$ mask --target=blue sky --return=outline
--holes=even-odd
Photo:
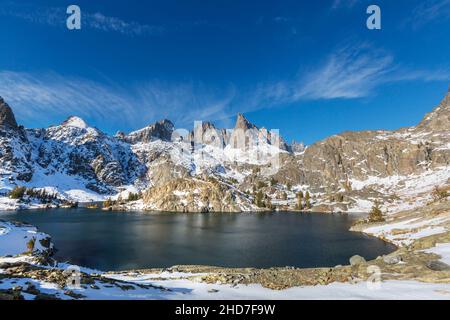
[[[162,118],[169,118],[179,127],[191,129],[195,120],[211,120],[219,126],[232,127],[236,112],[242,112],[258,126],[278,130],[289,141],[294,139],[310,143],[342,131],[368,129],[392,129],[415,124],[441,100],[450,84],[450,0],[410,0],[368,1],[362,0],[280,1],[176,1],[102,0],[94,1],[28,0],[20,1],[0,0],[0,93],[14,109],[18,122],[28,127],[43,127],[61,122],[70,115],[79,115],[90,124],[110,133],[135,130]],[[70,32],[66,27],[66,7],[71,4],[79,4],[82,14],[82,30]],[[366,25],[366,8],[371,4],[380,5],[382,15],[382,30],[367,30]]]

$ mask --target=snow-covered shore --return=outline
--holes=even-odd
[[[0,292],[12,292],[19,289],[23,298],[30,299],[49,297],[60,299],[105,299],[109,300],[124,299],[208,299],[215,300],[238,299],[242,300],[253,299],[421,299],[450,299],[450,283],[446,281],[425,281],[420,276],[416,279],[409,277],[395,278],[403,266],[407,267],[409,262],[399,261],[395,270],[381,268],[381,281],[375,285],[363,278],[356,277],[350,282],[334,282],[326,284],[295,286],[281,290],[274,290],[257,283],[229,283],[204,281],[207,276],[215,272],[192,272],[167,270],[107,273],[81,268],[82,276],[81,286],[76,289],[65,288],[63,272],[69,265],[59,263],[52,267],[40,265],[29,255],[27,243],[31,237],[41,240],[49,236],[39,232],[33,227],[1,221],[0,226],[0,272],[3,276],[0,286]],[[450,213],[445,207],[437,217],[419,219],[411,218],[402,222],[395,221],[364,229],[369,233],[387,237],[400,227],[408,226],[411,235],[407,242],[392,238],[391,240],[404,247],[433,235],[442,236],[449,235],[445,219]],[[438,255],[441,263],[450,263],[449,241],[440,241],[437,245],[417,251],[420,254]],[[443,228],[441,233],[417,232],[417,228],[433,228],[434,226]],[[40,247],[40,243],[36,240],[35,255],[46,248]],[[446,271],[440,271],[439,278],[443,276]],[[427,221],[419,225],[419,221]],[[18,277],[17,269],[21,270]],[[374,264],[381,264],[378,260]]]
[[[38,255],[46,252],[54,246],[50,241],[50,236],[42,232],[38,232],[37,228],[26,224],[10,222],[0,220],[0,257],[5,256],[15,256],[27,253],[33,253]]]

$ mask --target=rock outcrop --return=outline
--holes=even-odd
[[[281,169],[276,176],[278,180],[295,184],[308,185],[315,191],[351,189],[351,181],[364,181],[373,177],[380,179],[395,176],[419,175],[429,170],[450,166],[450,100],[449,95],[415,127],[405,128],[394,131],[371,131],[347,132],[333,136],[307,147],[303,153],[291,159],[287,159]]]
[[[15,129],[18,127],[17,124],[15,117],[11,109],[8,104],[4,101],[2,97],[0,97],[0,127],[3,127]]]
[[[26,134],[25,130],[17,125],[14,114],[8,104],[0,97],[0,179],[3,175],[7,179],[6,184],[12,183],[16,180],[23,181],[30,181],[33,174],[33,169],[30,163],[32,150]]]
[[[245,131],[249,129],[257,129],[257,127],[253,124],[248,121],[241,113],[237,113],[237,118],[234,130],[243,130]]]
[[[174,125],[170,120],[164,119],[149,126],[139,130],[131,133],[125,136],[124,140],[129,143],[133,144],[140,143],[147,143],[156,140],[171,141],[172,135],[174,129]]]
[[[173,180],[165,184],[150,188],[144,195],[144,203],[146,203],[148,209],[153,210],[173,212],[238,212],[251,210],[255,210],[249,198],[239,191],[211,177],[204,177],[204,180],[186,178]]]
[[[425,115],[423,119],[416,128],[417,131],[425,132],[429,131],[438,132],[448,132],[450,125],[450,86],[449,90],[446,96],[436,108],[431,112]]]

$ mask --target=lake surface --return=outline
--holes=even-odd
[[[394,251],[395,247],[378,239],[348,230],[354,220],[353,216],[304,213],[187,214],[162,213],[148,214],[128,212],[109,212],[81,208],[77,209],[65,209],[22,211],[0,215],[1,219],[27,222],[38,227],[42,231],[50,234],[57,249],[55,259],[101,270],[119,270],[156,267],[166,267],[182,264],[192,264],[231,267],[254,267],[263,268],[277,266],[316,267],[334,266],[340,264],[348,264],[348,259],[353,255],[358,254],[370,259]]]

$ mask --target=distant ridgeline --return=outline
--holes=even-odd
[[[26,129],[18,125],[11,109],[0,97],[0,194],[5,195],[17,186],[50,190],[61,199],[76,201],[115,199],[115,204],[127,209],[132,201],[142,209],[192,212],[255,211],[278,209],[282,210],[369,211],[375,199],[380,201],[382,210],[392,210],[407,199],[426,199],[434,187],[446,185],[449,179],[450,147],[449,143],[450,113],[450,93],[439,105],[416,126],[392,131],[379,130],[375,131],[347,132],[333,136],[307,147],[300,143],[287,144],[277,131],[257,127],[239,113],[234,129],[216,129],[211,122],[196,122],[193,130],[175,129],[171,121],[163,120],[128,134],[120,132],[113,136],[108,135],[77,117],[70,117],[61,124],[42,129]],[[127,197],[130,192],[141,197]],[[308,205],[304,196],[307,191],[309,196]]]

